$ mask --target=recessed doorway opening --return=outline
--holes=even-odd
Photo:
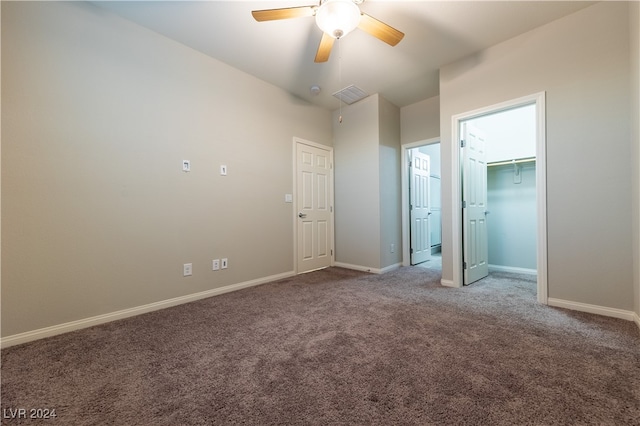
[[[431,269],[441,270],[442,215],[441,210],[441,195],[440,186],[442,170],[441,165],[440,138],[434,138],[403,145],[401,158],[402,164],[402,200],[403,266],[415,265]]]
[[[408,158],[409,222],[410,261],[411,265],[432,269],[441,270],[442,219],[441,204],[441,163],[440,142],[429,144],[407,150]]]
[[[536,254],[536,127],[535,104],[532,103],[462,121],[460,125],[461,141],[462,175],[463,213],[463,284],[467,285],[482,279],[495,271],[532,275],[537,275]]]
[[[536,272],[537,282],[537,298],[539,302],[547,304],[546,195],[545,117],[544,92],[454,116],[452,120],[453,140],[460,142],[452,144],[452,242],[453,286],[460,287],[482,276],[484,267],[488,269],[490,263],[488,246],[489,238],[487,231],[491,211],[488,207],[486,198],[487,166],[489,162],[495,164],[496,172],[503,166],[504,176],[494,177],[499,180],[509,176],[513,185],[520,185],[524,182],[534,194],[527,194],[525,204],[535,203],[535,211],[531,210],[526,214],[535,216],[527,218],[529,228],[526,232],[535,234],[535,269],[532,263],[531,253],[533,244],[530,237],[517,241],[512,250],[522,250],[518,255],[530,254],[516,261],[508,256],[493,256],[508,265],[498,265],[516,272]],[[535,108],[535,151],[505,154],[505,159],[494,158],[488,162],[485,146],[486,136],[474,126],[480,118],[498,118],[497,114],[518,109],[525,107]],[[493,202],[502,213],[517,214],[518,206],[501,206]],[[532,170],[524,166],[534,158],[536,167]],[[520,235],[522,230],[513,230],[514,225],[509,225],[513,235]],[[475,171],[476,177],[472,175],[469,171]],[[497,182],[504,187],[506,182]],[[480,246],[486,244],[486,251]],[[474,149],[470,149],[470,144],[474,144]]]

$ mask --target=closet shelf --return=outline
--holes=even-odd
[[[487,166],[493,166],[506,165],[522,163],[529,162],[534,162],[536,161],[536,157],[529,157],[525,158],[522,158],[510,160],[503,161],[491,162],[487,163]]]

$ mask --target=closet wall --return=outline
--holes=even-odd
[[[490,212],[487,223],[489,252],[489,264],[495,269],[505,269],[514,272],[536,272],[536,201],[535,162],[491,166],[487,167],[487,205]]]

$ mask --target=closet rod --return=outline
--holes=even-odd
[[[505,165],[521,163],[528,162],[532,162],[536,161],[536,157],[529,157],[527,158],[523,158],[504,161],[493,162],[487,163],[487,166],[494,166]]]

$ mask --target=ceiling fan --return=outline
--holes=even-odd
[[[264,21],[288,19],[302,17],[315,16],[316,23],[323,33],[315,58],[315,62],[327,62],[335,40],[343,37],[356,28],[360,29],[392,46],[398,44],[404,36],[402,32],[360,11],[358,5],[365,0],[320,0],[320,4],[316,5],[251,11],[256,21]]]

